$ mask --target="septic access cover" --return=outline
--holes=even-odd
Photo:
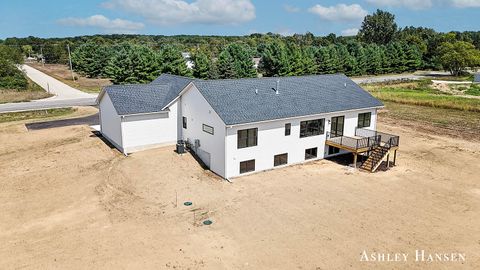
[[[206,220],[202,222],[204,223],[202,224],[207,225],[211,225],[213,222],[210,220]]]

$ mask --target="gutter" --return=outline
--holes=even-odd
[[[149,115],[156,114],[165,114],[170,112],[169,108],[168,110],[161,111],[157,112],[152,112],[140,113],[132,114],[118,115],[122,118],[128,117],[131,116]]]

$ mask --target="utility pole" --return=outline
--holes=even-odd
[[[43,53],[43,46],[42,44],[40,48],[41,50],[41,55],[42,59],[41,57],[42,65],[44,68],[45,61]]]
[[[67,48],[69,57],[69,63],[72,76],[73,81],[75,81],[75,77],[73,72],[73,68],[72,64],[71,55],[69,44],[67,44]]]

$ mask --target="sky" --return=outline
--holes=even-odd
[[[354,35],[358,30],[365,15],[371,14],[377,9],[387,10],[395,15],[398,26],[420,26],[432,28],[440,32],[457,31],[480,31],[480,0],[343,0],[339,1],[323,0],[161,0],[52,0],[45,1],[37,0],[0,0],[0,38],[33,36],[42,37],[64,37],[84,35],[121,33],[130,34],[176,35],[183,34],[208,35],[248,35],[252,33],[264,33],[271,32],[286,35],[310,32],[316,35],[325,35],[332,33],[339,35]]]

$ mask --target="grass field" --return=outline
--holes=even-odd
[[[365,88],[376,97],[383,101],[412,105],[432,107],[437,108],[452,109],[464,111],[480,112],[480,99],[473,99],[450,95],[431,88],[429,86],[429,81],[425,80],[417,82],[385,83],[364,85]]]
[[[42,110],[23,112],[6,113],[0,114],[0,123],[16,121],[25,120],[40,119],[47,118],[45,119],[56,117],[69,115],[75,112],[75,109],[71,108],[63,108],[61,109],[56,109]]]
[[[476,84],[473,85],[469,87],[471,88],[468,88],[465,92],[465,94],[470,95],[476,96],[480,96],[480,85]]]
[[[0,89],[0,104],[2,103],[23,102],[45,98],[52,96],[53,95],[49,94],[43,89],[35,83],[29,79],[29,85],[28,89],[24,90],[6,89]]]
[[[363,87],[369,91],[376,97],[383,101],[386,107],[378,113],[382,121],[392,124],[411,127],[417,130],[432,134],[444,135],[469,140],[480,141],[480,99],[462,97],[451,95],[440,91],[431,87],[430,80],[420,80],[422,81],[394,82],[380,83],[364,85]],[[465,93],[471,95],[475,93],[470,93]]]

